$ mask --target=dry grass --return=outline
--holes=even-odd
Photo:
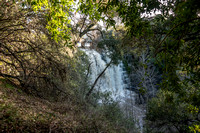
[[[46,100],[31,96],[28,95],[20,91],[11,85],[7,83],[1,81],[0,84],[0,132],[59,132],[63,132],[67,133],[78,132],[78,133],[83,132],[124,132],[120,127],[115,127],[106,120],[104,116],[100,112],[89,109],[87,109],[85,105],[76,104],[72,101],[62,103],[54,102],[50,102]]]

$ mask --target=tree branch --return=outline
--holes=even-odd
[[[111,64],[112,63],[112,59],[109,63],[108,65],[107,63],[107,65],[104,69],[99,75],[96,79],[89,91],[86,95],[86,99],[88,99],[88,98],[91,94],[94,89],[94,88],[97,83],[97,82],[107,69]]]
[[[154,56],[155,58],[156,56],[160,51],[161,46],[162,44],[166,39],[173,31],[175,29],[181,25],[187,23],[192,22],[192,21],[200,19],[200,18],[193,18],[195,19],[191,19],[180,23],[174,26],[165,36],[162,41],[161,41],[156,49]]]

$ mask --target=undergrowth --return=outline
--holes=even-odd
[[[101,132],[110,133],[121,132],[119,133],[128,132],[123,124],[125,121],[125,119],[122,120],[121,114],[118,113],[113,114],[111,111],[110,114],[112,116],[109,116],[109,110],[99,109],[95,109],[95,107],[88,105],[77,103],[73,101],[63,102],[50,102],[46,100],[31,96],[21,91],[7,82],[1,80],[0,83],[0,132],[21,132],[25,133],[36,132],[46,132],[73,133],[71,132],[84,133],[92,132],[96,133]],[[115,114],[117,114],[116,117],[115,119]],[[118,110],[116,107],[116,111]]]

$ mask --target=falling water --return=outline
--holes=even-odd
[[[129,81],[126,71],[123,70],[123,63],[118,64],[120,65],[113,65],[109,66],[102,76],[98,81],[95,87],[97,89],[98,89],[103,92],[108,91],[112,92],[112,98],[115,100],[119,101],[123,104],[127,106],[130,106],[132,113],[135,117],[135,120],[138,121],[137,125],[140,129],[142,133],[143,123],[144,111],[140,108],[136,106],[135,107],[135,102],[134,98],[136,94],[132,91],[128,91],[126,88],[130,85],[128,85]],[[110,61],[110,59],[108,56],[104,56],[97,52],[98,51],[86,49],[82,49],[88,56],[91,63],[92,63],[90,67],[90,75],[91,81],[90,79],[91,84],[93,84],[98,76],[105,68]],[[132,101],[131,103],[129,99],[129,97]]]
[[[124,97],[124,90],[126,86],[123,81],[123,74],[124,72],[122,68],[122,64],[121,62],[118,66],[114,65],[109,66],[101,78],[100,78],[95,87],[96,88],[104,92],[104,91],[108,91],[112,92],[112,98],[116,100],[120,100],[119,99]],[[84,49],[85,52],[88,56],[90,61],[91,61],[90,76],[91,80],[90,81],[92,85],[98,76],[105,68],[110,61],[110,58],[106,56],[103,56],[96,51],[94,50],[90,50]]]

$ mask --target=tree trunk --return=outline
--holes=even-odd
[[[88,99],[88,98],[91,94],[94,89],[94,88],[97,83],[97,82],[107,69],[111,64],[112,63],[112,59],[109,63],[108,65],[107,63],[107,65],[104,69],[98,76],[90,89],[86,95],[86,99]]]

